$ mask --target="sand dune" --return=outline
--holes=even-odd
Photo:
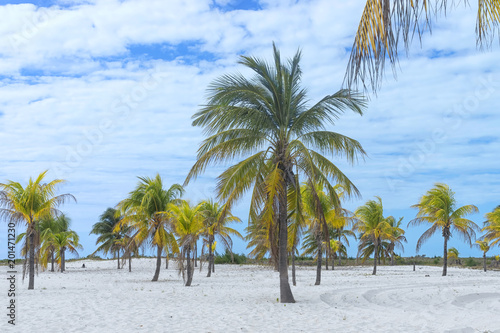
[[[18,283],[17,311],[17,324],[14,331],[3,319],[0,331],[39,332],[500,332],[500,272],[484,272],[476,270],[449,268],[449,276],[441,277],[441,268],[418,266],[414,273],[411,266],[379,267],[377,276],[371,276],[371,267],[340,267],[333,271],[323,271],[321,286],[314,286],[315,276],[314,268],[299,268],[297,272],[297,286],[292,288],[297,303],[284,305],[276,302],[279,295],[278,274],[267,267],[255,266],[217,265],[215,274],[210,278],[206,278],[205,266],[202,273],[195,271],[193,287],[185,287],[175,268],[162,269],[159,282],[150,282],[154,272],[154,259],[133,259],[133,270],[130,274],[127,269],[116,270],[116,261],[80,261],[67,263],[67,273],[41,272],[36,279],[34,291],[27,291],[27,281]],[[84,262],[86,269],[80,268]]]

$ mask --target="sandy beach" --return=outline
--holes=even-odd
[[[14,331],[10,326],[7,331],[34,332],[272,332],[500,332],[500,271],[485,272],[451,267],[447,277],[441,277],[441,268],[418,266],[415,272],[408,266],[380,266],[377,276],[371,276],[371,267],[342,267],[322,272],[322,285],[314,286],[315,272],[313,267],[299,267],[297,274],[297,286],[292,288],[297,303],[284,305],[277,302],[279,293],[278,274],[268,267],[249,265],[218,265],[212,278],[206,278],[205,266],[203,272],[195,271],[193,287],[185,287],[172,263],[167,271],[163,267],[158,282],[150,282],[154,271],[154,259],[133,259],[133,270],[130,274],[127,269],[117,270],[115,261],[76,261],[67,263],[67,272],[40,272],[35,281],[35,291],[27,291],[27,280],[17,286],[17,324]],[[3,319],[1,331],[5,331],[7,324]],[[81,268],[83,262],[87,268]]]

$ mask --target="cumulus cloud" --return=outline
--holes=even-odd
[[[137,183],[137,176],[153,176],[158,171],[167,183],[181,183],[194,162],[199,142],[204,138],[200,129],[191,127],[191,116],[203,104],[207,85],[220,74],[238,71],[249,74],[236,63],[240,54],[271,58],[271,41],[276,42],[283,56],[290,57],[301,47],[302,51],[303,84],[307,88],[312,102],[340,88],[353,40],[365,1],[261,1],[245,8],[237,1],[194,0],[190,1],[124,1],[97,0],[93,1],[58,1],[42,8],[32,4],[8,4],[0,7],[0,74],[0,154],[3,158],[0,179],[23,181],[48,168],[51,176],[67,178],[69,183],[60,190],[76,195],[80,203],[64,207],[81,230],[85,247],[92,249],[94,239],[84,235],[100,214],[123,198]],[[416,40],[407,59],[403,54],[397,69],[398,79],[394,80],[389,69],[379,95],[372,96],[365,116],[346,114],[331,129],[359,140],[368,153],[367,159],[352,167],[342,160],[335,161],[359,188],[363,196],[345,203],[350,210],[377,195],[382,196],[388,214],[405,214],[407,222],[414,213],[409,207],[437,181],[449,183],[456,192],[461,204],[475,203],[490,211],[498,198],[498,153],[500,142],[497,127],[499,120],[497,102],[500,90],[499,47],[485,53],[475,50],[475,9],[460,7],[436,19],[432,34],[423,36],[422,47]],[[213,195],[214,179],[224,167],[213,167],[188,187],[188,196],[194,201]],[[236,208],[236,213],[245,219],[248,213],[246,201]]]

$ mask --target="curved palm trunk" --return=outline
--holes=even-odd
[[[373,270],[372,275],[376,275],[377,266],[378,254],[378,240],[376,240],[374,246],[374,266]]]
[[[487,271],[486,264],[486,252],[484,252],[483,255],[483,267],[485,273]]]
[[[211,277],[212,265],[212,243],[213,241],[211,237],[209,237],[209,241],[208,245],[209,249],[208,264],[208,270],[207,277]]]
[[[315,285],[320,285],[321,279],[321,267],[322,255],[321,242],[321,238],[319,237],[317,237],[318,248],[317,257],[317,268]]]
[[[29,243],[29,283],[28,290],[33,289],[34,289],[34,276],[35,252],[34,245],[35,247],[34,236],[34,230],[30,230]]]
[[[283,303],[295,303],[295,302],[289,283],[288,275],[287,248],[288,237],[287,222],[287,181],[283,179],[283,185],[282,192],[279,196],[279,216],[278,220],[279,224],[279,258],[278,256],[279,264],[280,286],[280,302]]]
[[[159,244],[157,247],[157,257],[156,268],[154,276],[152,280],[153,281],[158,281],[160,271],[161,267],[161,258],[162,248]]]
[[[187,250],[187,280],[185,286],[191,286],[193,276],[193,272],[195,270],[191,268],[191,262],[190,257],[191,249],[191,245],[188,245]]]

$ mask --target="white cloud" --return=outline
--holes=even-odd
[[[152,176],[159,171],[167,183],[182,182],[194,161],[198,145],[203,137],[200,129],[191,127],[191,116],[204,101],[206,87],[214,78],[226,72],[246,71],[236,64],[238,54],[248,54],[271,58],[271,41],[275,40],[283,56],[291,57],[300,46],[303,52],[303,83],[308,89],[312,102],[340,88],[348,58],[346,51],[351,45],[365,1],[296,1],[261,2],[262,10],[221,11],[211,7],[212,1],[141,1],[124,1],[69,2],[72,6],[53,7],[38,9],[33,5],[0,5],[0,34],[6,38],[0,39],[0,154],[3,158],[0,180],[10,179],[22,181],[50,167],[52,177],[63,175],[70,182],[60,190],[74,193],[80,202],[63,207],[79,226],[93,223],[106,207],[114,205],[134,187],[138,176]],[[436,181],[448,182],[465,203],[474,202],[490,209],[498,199],[498,152],[500,141],[468,143],[483,137],[498,138],[500,75],[498,45],[489,53],[475,50],[474,9],[459,8],[438,19],[431,36],[424,36],[422,50],[416,42],[408,59],[402,54],[397,81],[393,80],[389,70],[379,95],[373,96],[364,117],[348,113],[339,120],[334,130],[358,139],[370,156],[353,168],[342,161],[337,162],[361,190],[364,198],[348,202],[349,209],[379,194],[390,214],[405,209],[408,220],[413,211],[406,209]],[[208,169],[206,174],[188,187],[190,198],[200,199],[214,189],[214,179],[221,167]],[[153,44],[173,49],[172,58],[162,59],[154,54],[144,57],[130,51],[130,45],[149,47]],[[197,58],[196,53],[177,57],[177,43],[212,55]],[[236,212],[246,219],[246,203],[242,202]],[[444,52],[453,56],[430,59],[431,55]],[[435,131],[446,137],[433,141]],[[227,1],[217,2],[223,7]]]

